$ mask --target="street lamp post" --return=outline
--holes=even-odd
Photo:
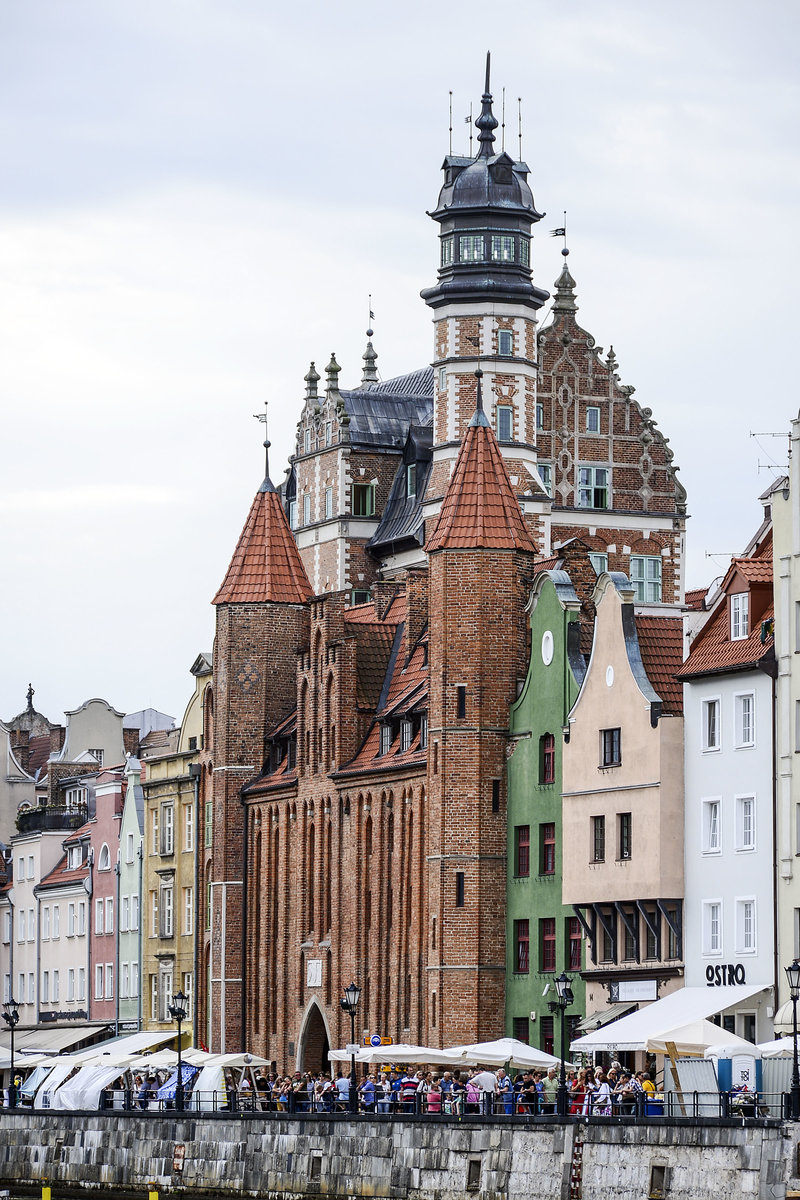
[[[15,1080],[15,1030],[20,1018],[17,1002],[11,997],[3,1005],[3,1019],[7,1022],[10,1032],[10,1081],[8,1092],[9,1107],[15,1107],[17,1099]]]
[[[566,1117],[568,1110],[568,1095],[566,1079],[565,1054],[566,1047],[565,1020],[566,1008],[572,1005],[574,1001],[574,997],[571,986],[572,978],[563,973],[554,979],[557,996],[555,1004],[560,1013],[560,1065],[557,1110],[559,1117]]]
[[[793,1009],[793,1065],[791,1085],[791,1119],[797,1121],[800,1117],[800,1068],[798,1062],[798,1019],[797,1014],[798,998],[800,998],[800,963],[796,958],[791,965],[785,968]]]
[[[344,991],[344,996],[340,1001],[341,1008],[350,1015],[351,1023],[351,1066],[349,1096],[349,1109],[351,1114],[357,1114],[358,1106],[356,1082],[355,1031],[355,1015],[361,992],[359,986],[352,982]]]
[[[187,1005],[188,997],[181,991],[173,995],[173,1002],[168,1011],[173,1020],[177,1021],[178,1029],[178,1058],[176,1092],[175,1098],[177,1111],[184,1111],[184,1087],[182,1075],[182,1041],[181,1026],[187,1015],[188,1009]]]

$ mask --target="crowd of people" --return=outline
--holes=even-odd
[[[551,1067],[547,1072],[532,1070],[517,1073],[513,1080],[504,1067],[493,1071],[477,1068],[471,1071],[387,1068],[370,1072],[357,1086],[357,1110],[379,1113],[481,1114],[555,1114],[558,1110],[559,1082],[557,1068]],[[276,1112],[352,1111],[349,1073],[309,1072],[280,1075],[261,1070],[255,1075],[255,1092],[249,1086],[240,1106]],[[648,1072],[631,1073],[615,1062],[607,1072],[600,1068],[568,1068],[566,1108],[571,1115],[646,1112],[646,1102],[655,1095],[655,1086]]]

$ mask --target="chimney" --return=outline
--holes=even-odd
[[[20,729],[13,734],[12,752],[23,770],[27,773],[29,766],[29,740],[30,736],[29,731]]]
[[[415,646],[428,624],[428,571],[426,567],[415,567],[407,569],[406,578],[405,662],[408,661]]]
[[[51,754],[60,752],[64,745],[65,739],[65,728],[61,725],[52,725],[50,731],[50,750]]]
[[[138,757],[139,747],[139,729],[135,727],[133,728],[123,728],[123,743],[125,752]]]

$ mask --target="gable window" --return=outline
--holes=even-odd
[[[596,406],[588,406],[586,412],[586,432],[600,433],[600,408]]]
[[[755,796],[737,796],[736,801],[736,849],[740,851],[750,851],[755,849]]]
[[[754,727],[754,693],[748,693],[735,695],[735,747],[740,748],[749,748],[755,745]]]
[[[480,261],[484,259],[484,240],[482,235],[462,235],[459,239],[459,254],[461,262]]]
[[[539,830],[539,874],[544,875],[551,875],[555,873],[555,822],[540,823]]]
[[[604,467],[580,467],[578,473],[578,506],[586,508],[605,509],[609,508],[609,469]]]
[[[514,972],[519,973],[529,973],[529,919],[521,919],[514,922]]]
[[[417,463],[411,463],[406,465],[406,489],[407,497],[411,498],[416,496],[417,488]]]
[[[552,481],[552,468],[551,464],[537,463],[537,467],[538,473],[545,491],[551,498],[553,494]]]
[[[392,730],[390,724],[386,723],[380,726],[379,754],[384,755],[388,753],[392,742]]]
[[[492,259],[496,261],[514,261],[515,257],[514,250],[514,240],[513,236],[505,235],[492,235],[491,243]]]
[[[721,804],[718,798],[704,800],[702,804],[702,818],[703,822],[702,837],[702,848],[704,854],[719,854],[721,850],[721,839],[720,816]]]
[[[715,751],[720,749],[721,742],[720,737],[720,702],[719,698],[702,701],[702,750],[707,751]]]
[[[600,815],[591,817],[592,857],[591,861],[596,863],[605,861],[605,815]]]
[[[540,738],[540,784],[551,784],[555,782],[555,738],[553,734],[547,733]]]
[[[506,405],[497,405],[496,410],[496,433],[498,441],[503,442],[508,442],[513,440],[513,407]]]
[[[515,827],[515,855],[514,872],[516,877],[527,877],[530,873],[530,825],[524,825]]]
[[[101,748],[89,748],[87,752],[94,757],[100,766],[102,766],[104,762],[104,750]]]
[[[353,516],[372,517],[375,512],[375,486],[371,483],[355,483],[353,486]]]
[[[741,640],[749,637],[749,593],[745,592],[730,596],[731,634],[731,640]]]
[[[453,263],[453,236],[442,238],[441,243],[441,266],[447,266]]]
[[[600,730],[601,742],[601,767],[611,767],[621,765],[621,728],[616,728]]]
[[[411,720],[405,719],[401,721],[400,732],[400,745],[401,751],[407,751],[411,746],[413,726]]]
[[[632,854],[632,815],[629,811],[625,813],[619,813],[617,818],[618,824],[618,858],[621,860],[627,860],[631,858]]]
[[[539,921],[540,953],[540,972],[556,972],[556,923],[555,918],[544,918]]]
[[[67,868],[71,870],[80,868],[82,864],[82,846],[72,846],[68,848],[67,855]]]
[[[632,555],[630,559],[630,580],[635,592],[635,601],[642,603],[660,603],[662,598],[662,560],[660,556],[654,556]]]
[[[608,557],[607,553],[594,552],[590,552],[588,556],[592,567],[598,576],[608,570]]]

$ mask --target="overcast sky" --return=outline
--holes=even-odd
[[[263,473],[262,433],[253,416],[269,400],[273,479],[283,478],[311,358],[320,370],[335,350],[346,387],[359,380],[370,291],[383,379],[432,360],[431,315],[418,294],[437,277],[437,228],[424,213],[435,205],[448,138],[448,92],[453,91],[454,151],[467,152],[469,102],[479,111],[485,51],[491,48],[497,113],[506,87],[507,149],[517,154],[517,97],[522,96],[523,146],[538,209],[547,211],[533,246],[534,279],[548,289],[560,270],[560,243],[546,236],[566,211],[581,323],[618,356],[621,376],[670,439],[689,499],[689,585],[711,580],[745,544],[761,518],[757,497],[786,462],[789,420],[797,414],[798,6],[795,2],[573,0],[572,4],[378,4],[247,0],[6,0],[0,7],[0,548],[2,639],[0,718],[23,709],[29,680],[39,709],[53,720],[97,694],[125,712],[151,705],[180,718],[193,686],[188,667],[213,641],[213,598]]]

